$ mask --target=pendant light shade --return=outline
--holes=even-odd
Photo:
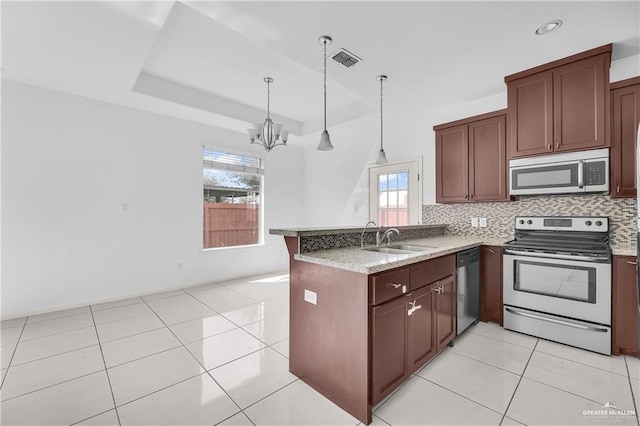
[[[323,79],[324,95],[324,128],[317,149],[323,151],[333,150],[333,146],[331,143],[326,123],[326,104],[327,106],[326,97],[327,75],[327,45],[331,44],[332,40],[331,37],[325,35],[319,37],[318,42],[319,44],[323,45],[324,52],[323,73],[324,81]]]
[[[383,81],[387,79],[387,75],[379,75],[376,80],[380,81],[380,148],[376,162],[376,164],[380,165],[387,164],[388,162],[386,155],[383,148]]]

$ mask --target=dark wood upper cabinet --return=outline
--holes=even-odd
[[[468,181],[468,127],[464,125],[441,130],[436,132],[436,202],[448,202],[467,201],[469,184]]]
[[[613,301],[612,312],[612,353],[616,355],[621,354],[626,354],[636,356],[638,355],[638,315],[637,274],[637,258],[625,256],[613,256],[613,293],[612,297]]]
[[[606,58],[606,53],[570,64],[561,67],[553,71],[554,107],[554,127],[555,151],[572,151],[604,147],[609,146],[605,123],[608,119],[606,112],[609,98],[609,62]]]
[[[640,77],[630,79],[611,84],[612,119],[611,123],[612,131],[611,158],[611,197],[618,198],[633,198],[637,197],[636,178],[636,146],[638,126],[640,122]]]
[[[506,116],[502,115],[469,124],[469,196],[472,201],[483,201],[504,200],[508,199],[506,160]]]
[[[454,122],[434,126],[436,137],[436,199],[438,203],[479,201],[505,201],[509,199],[507,186],[506,153],[506,111],[502,110]]]
[[[490,321],[499,323],[501,326],[503,323],[503,280],[502,247],[496,246],[486,246],[482,245],[480,251],[480,300],[481,310],[480,319],[484,322]]]
[[[551,70],[516,80],[508,84],[508,102],[509,108],[511,157],[544,154],[553,152],[553,128],[550,124],[553,119],[553,77]]]
[[[558,152],[576,151],[606,147],[610,145],[609,136],[607,129],[609,117],[610,100],[609,87],[609,73],[612,45],[604,46],[506,77],[509,122],[510,148],[509,158],[523,157]]]

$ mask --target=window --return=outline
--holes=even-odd
[[[401,226],[421,224],[421,196],[422,191],[419,181],[419,172],[421,168],[420,159],[412,161],[393,163],[380,166],[372,165],[369,170],[370,188],[370,220],[374,221],[380,226]]]
[[[261,204],[263,172],[263,159],[211,150],[204,148],[203,155],[203,249],[259,244],[261,240]]]

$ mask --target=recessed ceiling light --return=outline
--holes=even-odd
[[[551,20],[536,29],[535,34],[540,36],[545,35],[554,31],[561,27],[563,23],[561,20]]]

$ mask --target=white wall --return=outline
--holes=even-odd
[[[368,219],[368,173],[366,165],[375,161],[380,139],[380,123],[379,112],[355,121],[332,127],[329,118],[328,127],[335,149],[324,154],[314,150],[306,151],[306,192],[313,195],[305,199],[305,222],[307,226],[363,225]],[[422,110],[419,105],[405,105],[398,99],[395,104],[385,103],[384,122],[384,147],[389,161],[400,160],[419,156],[423,156],[423,204],[435,204],[435,144],[433,126],[439,124],[502,109],[507,107],[506,85],[504,91],[490,96],[455,106],[429,110]],[[640,75],[640,56],[637,55],[612,62],[610,80],[615,81]]]
[[[288,268],[288,258],[282,236],[269,236],[268,228],[300,226],[303,222],[304,150],[294,147],[278,148],[268,155],[260,147],[250,147],[244,135],[66,94],[3,80],[2,95],[2,318],[66,307],[186,285]],[[265,156],[265,246],[202,252],[202,144]]]

